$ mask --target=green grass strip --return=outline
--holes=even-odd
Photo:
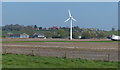
[[[117,68],[118,66],[118,62],[107,62],[101,61],[89,60],[83,59],[73,58],[69,58],[53,57],[37,56],[22,55],[12,54],[4,54],[3,57],[3,68]]]

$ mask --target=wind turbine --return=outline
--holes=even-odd
[[[66,21],[70,20],[70,40],[72,40],[72,21],[76,21],[73,17],[70,11],[71,10],[68,10],[69,16],[69,18],[64,22],[68,22]]]

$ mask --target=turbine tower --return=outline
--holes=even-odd
[[[64,22],[68,22],[66,21],[70,20],[70,40],[72,40],[72,21],[76,21],[73,17],[70,11],[71,10],[68,10],[69,16],[69,18]]]

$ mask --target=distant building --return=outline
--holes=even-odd
[[[29,38],[29,35],[25,33],[21,34],[11,34],[7,37],[12,38]]]
[[[48,29],[59,29],[61,27],[55,26],[52,27]]]
[[[12,32],[8,32],[7,35],[8,37],[13,34]]]
[[[21,34],[20,33],[20,38],[29,38],[29,35],[25,33]]]
[[[46,38],[44,34],[34,33],[36,34],[33,34],[32,38]]]
[[[35,28],[35,30],[41,30],[39,28]]]

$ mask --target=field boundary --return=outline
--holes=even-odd
[[[58,48],[60,49],[54,48],[56,49],[50,48],[41,48],[43,47],[37,48],[32,48],[32,47],[28,49],[29,48],[21,47],[22,48],[15,47],[17,48],[11,47],[7,47],[3,48],[3,54],[11,53],[18,54],[22,54],[36,56],[43,56],[56,57],[71,58],[78,58],[83,59],[94,60],[109,61],[118,61],[117,54],[113,53],[109,53],[109,51],[103,52],[102,51],[90,50],[88,51],[90,52],[86,52],[89,50],[75,50],[76,49],[72,50],[68,49],[64,49],[60,48],[62,49]]]

